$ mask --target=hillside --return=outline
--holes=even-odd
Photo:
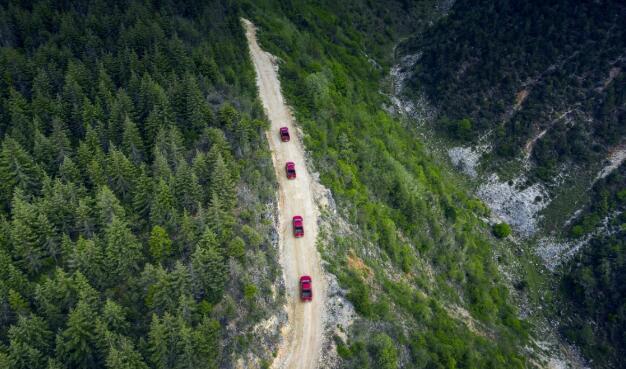
[[[423,53],[414,78],[413,86],[422,86],[442,113],[437,127],[459,141],[475,142],[484,135],[493,146],[493,160],[506,162],[518,156],[528,155],[533,165],[531,178],[548,182],[565,165],[587,166],[606,157],[609,150],[621,144],[626,134],[624,80],[626,27],[623,22],[626,6],[620,1],[521,1],[501,1],[476,3],[458,0],[447,17],[414,41],[414,46]]]
[[[558,317],[563,338],[578,345],[595,368],[619,367],[625,349],[621,335],[624,327],[623,257],[624,191],[626,187],[624,145],[626,141],[626,82],[624,71],[626,60],[626,6],[620,1],[516,1],[473,2],[455,1],[447,16],[404,43],[400,54],[412,56],[402,69],[407,76],[402,98],[414,104],[425,101],[433,107],[435,117],[422,128],[440,142],[452,161],[468,175],[472,186],[498,217],[510,222],[521,245],[542,257],[545,264],[553,273],[549,278],[556,299],[554,303],[544,303],[544,307]]]
[[[382,109],[388,98],[380,93],[381,82],[386,76],[391,58],[374,61],[368,55],[390,54],[403,25],[394,25],[391,17],[381,30],[375,21],[363,27],[352,16],[356,5],[313,5],[304,1],[280,10],[279,16],[260,6],[251,12],[251,17],[258,26],[261,46],[278,57],[283,90],[304,133],[304,142],[322,182],[332,193],[337,207],[326,212],[320,249],[330,272],[338,277],[339,283],[359,315],[347,331],[334,331],[334,339],[345,368],[407,368],[452,366],[479,367],[524,367],[534,355],[523,348],[529,343],[529,322],[520,320],[509,287],[512,282],[503,277],[495,260],[508,263],[514,255],[490,235],[489,228],[481,219],[486,211],[482,204],[463,190],[454,175],[440,166],[419,141],[417,133]],[[405,10],[405,14],[418,14],[422,21],[413,25],[418,29],[428,23],[436,7],[423,5]],[[381,9],[365,7],[357,11],[364,14],[394,10],[393,1]],[[372,42],[368,32],[386,36],[385,42]]]

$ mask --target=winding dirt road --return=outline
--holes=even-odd
[[[326,283],[316,247],[319,211],[313,196],[315,186],[319,186],[307,171],[303,144],[296,133],[295,121],[283,98],[277,73],[278,68],[272,55],[262,50],[257,43],[256,30],[253,24],[247,20],[243,20],[252,60],[256,71],[258,90],[266,113],[271,123],[271,129],[266,133],[279,186],[279,238],[280,262],[283,268],[286,289],[288,320],[282,331],[282,342],[272,367],[278,369],[312,369],[317,367],[323,342],[323,324],[325,313],[326,291]],[[304,303],[299,300],[298,280],[301,275],[311,275],[313,282],[313,301]],[[294,215],[303,215],[305,236],[297,239],[293,237],[291,220]],[[288,160],[296,163],[297,179],[287,180],[285,172],[285,164]],[[286,143],[280,141],[279,128],[284,126],[288,127],[291,134],[291,141]]]

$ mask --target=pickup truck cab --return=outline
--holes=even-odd
[[[300,277],[300,296],[302,301],[311,301],[313,296],[312,291],[312,280],[310,276],[305,275]]]
[[[293,162],[287,162],[286,165],[286,174],[288,179],[295,179],[296,177],[295,163]]]
[[[293,217],[292,221],[293,227],[294,237],[299,238],[304,236],[303,220],[302,216],[297,215]]]
[[[289,135],[288,127],[281,127],[279,130],[281,141],[286,142],[290,141],[290,133]]]

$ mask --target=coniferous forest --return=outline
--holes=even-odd
[[[238,329],[261,319],[275,302],[266,290],[279,273],[269,238],[272,223],[265,206],[274,200],[272,167],[261,133],[266,125],[255,97],[254,72],[248,62],[247,47],[236,8],[221,2],[197,2],[83,1],[11,1],[0,6],[0,228],[0,367],[13,369],[62,368],[215,368],[239,347],[224,345],[224,338],[235,333],[224,328],[225,320]],[[244,339],[227,341],[246,347]]]

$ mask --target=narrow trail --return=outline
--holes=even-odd
[[[257,77],[256,81],[262,103],[271,124],[270,130],[266,133],[279,186],[279,238],[280,262],[283,268],[286,289],[288,321],[282,331],[282,342],[272,367],[278,369],[312,369],[317,367],[323,342],[326,295],[327,287],[321,264],[321,259],[316,247],[319,211],[314,199],[314,189],[320,187],[307,171],[303,144],[297,134],[295,121],[283,98],[274,57],[261,49],[257,42],[255,26],[249,21],[244,19],[243,23]],[[311,275],[313,282],[313,301],[304,303],[300,301],[298,281],[301,275]],[[294,215],[303,215],[305,236],[297,239],[293,237],[291,220]],[[293,180],[287,180],[285,172],[285,164],[288,160],[296,164],[297,178]],[[279,135],[279,127],[287,126],[291,134],[291,142],[281,142]]]

